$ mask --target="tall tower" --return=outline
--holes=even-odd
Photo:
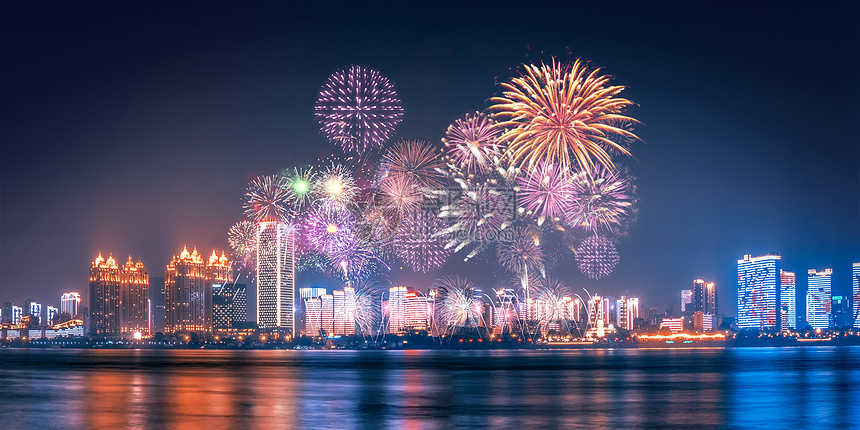
[[[60,314],[68,314],[69,318],[73,319],[78,317],[80,313],[81,295],[77,292],[68,292],[62,294],[61,299]]]
[[[214,327],[214,292],[216,287],[220,288],[230,281],[231,275],[231,269],[229,260],[223,251],[220,258],[213,249],[212,254],[207,262],[205,272],[205,314],[206,324],[210,332]]]
[[[782,319],[777,317],[781,304],[779,286],[779,278],[781,257],[777,255],[768,255],[756,257],[745,255],[743,259],[738,260],[738,285],[737,324],[739,328],[775,329],[780,331]]]
[[[211,289],[207,289],[205,267],[203,259],[196,248],[190,254],[185,246],[179,256],[174,256],[173,260],[168,264],[165,273],[165,332],[172,332],[184,331],[189,332],[211,332],[211,309],[207,310],[207,304],[212,304]]]
[[[781,318],[783,330],[788,329],[797,329],[796,294],[796,273],[780,270],[780,287],[781,309]]]
[[[628,330],[633,330],[634,326],[634,320],[639,317],[638,304],[638,298],[621,296],[616,305],[618,327]]]
[[[698,311],[708,314],[717,315],[717,294],[716,287],[714,282],[706,282],[701,279],[694,280],[693,297],[692,303],[693,307],[693,312]]]
[[[856,328],[860,328],[860,262],[855,262],[852,267],[852,293],[853,301],[852,299],[853,313],[853,326]]]
[[[264,329],[273,329],[286,332],[292,335],[296,334],[294,306],[295,280],[295,230],[293,226],[275,221],[261,221],[259,224],[257,254],[257,324]]]
[[[828,329],[830,324],[831,298],[831,283],[832,269],[826,269],[822,271],[817,271],[811,268],[808,272],[808,286],[806,299],[807,319],[808,324],[815,329]]]
[[[106,261],[100,253],[92,264],[90,272],[90,292],[89,296],[90,306],[90,334],[104,336],[119,336],[121,332],[121,326],[122,304],[120,270],[111,254]]]
[[[128,260],[122,268],[120,276],[123,306],[122,333],[127,334],[140,333],[144,335],[150,334],[149,297],[149,275],[140,259],[135,264],[130,255]]]

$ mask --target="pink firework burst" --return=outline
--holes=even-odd
[[[505,148],[497,141],[502,132],[490,116],[482,113],[475,113],[474,115],[466,114],[464,118],[458,119],[449,126],[445,136],[442,140],[446,147],[446,161],[460,167],[468,174],[484,172],[492,168],[495,159],[500,158]]]
[[[295,197],[288,181],[280,175],[259,176],[246,187],[246,201],[244,207],[245,214],[253,220],[258,222],[269,221],[290,222],[294,214],[294,203]]]
[[[421,188],[437,189],[443,186],[445,177],[444,169],[445,165],[438,157],[432,145],[427,142],[416,140],[401,140],[392,146],[383,156],[380,168],[382,178],[381,182],[388,180],[394,180],[398,181],[407,180]]]
[[[544,254],[541,248],[538,233],[531,228],[527,227],[514,227],[502,232],[497,248],[497,254],[499,261],[503,268],[519,276],[527,276],[529,273],[544,272]]]
[[[351,170],[342,164],[332,163],[321,174],[317,175],[316,180],[313,184],[313,191],[316,196],[326,204],[330,205],[347,206],[353,204],[359,191]]]
[[[579,270],[588,277],[595,280],[603,278],[610,275],[619,262],[619,256],[615,247],[612,241],[604,237],[598,236],[590,236],[584,240],[577,248],[575,257]]]
[[[540,227],[546,220],[556,223],[568,217],[572,209],[576,194],[574,186],[567,172],[551,162],[542,161],[536,166],[517,179],[516,183],[519,189],[518,199],[527,216],[534,217]]]
[[[394,134],[394,129],[402,120],[403,110],[393,84],[375,69],[354,65],[338,71],[331,75],[321,88],[315,107],[315,116],[321,127],[321,133],[331,142],[339,145],[347,152],[362,153],[368,150],[379,148]]]
[[[387,209],[392,210],[399,214],[407,214],[419,209],[423,201],[423,196],[419,190],[418,185],[408,175],[393,175],[383,178],[379,185],[378,190],[381,206]]]
[[[406,216],[401,222],[397,230],[398,243],[396,249],[398,257],[416,271],[425,272],[441,267],[449,258],[452,251],[445,246],[450,240],[450,234],[443,233],[448,226],[444,221],[428,211],[416,211]]]
[[[351,212],[339,205],[318,205],[309,213],[304,222],[303,234],[309,246],[315,250],[328,256],[334,255],[353,242],[356,230],[355,219]]]
[[[615,233],[622,227],[624,221],[631,215],[633,208],[632,190],[628,181],[618,170],[610,169],[598,165],[591,171],[591,175],[584,173],[578,173],[573,179],[573,186],[575,198],[572,209],[565,222],[572,227],[580,228],[596,234],[600,232]]]

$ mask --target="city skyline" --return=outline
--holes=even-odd
[[[698,53],[698,43],[710,42],[714,29],[688,30],[690,44],[670,43],[653,33],[639,41],[616,39],[594,40],[589,27],[566,34],[546,29],[485,41],[486,49],[472,51],[444,37],[424,39],[408,30],[400,43],[390,39],[394,29],[372,33],[367,41],[342,42],[334,35],[307,41],[309,50],[335,52],[324,58],[290,46],[287,56],[309,65],[301,75],[294,74],[279,49],[287,34],[276,30],[277,19],[263,20],[261,34],[274,35],[272,44],[254,51],[257,59],[238,53],[256,38],[226,37],[205,43],[193,35],[215,31],[206,25],[189,32],[167,24],[164,39],[179,40],[181,49],[199,49],[202,65],[187,61],[176,50],[150,51],[141,44],[147,28],[133,26],[118,35],[118,43],[127,43],[149,61],[138,75],[131,70],[132,58],[95,43],[109,30],[105,23],[91,22],[94,33],[84,34],[47,12],[45,24],[34,24],[35,9],[22,8],[19,23],[4,25],[4,60],[2,270],[0,297],[18,303],[29,297],[53,297],[62,291],[84,291],[85,266],[100,249],[140,250],[133,255],[159,268],[161,258],[189,241],[205,248],[225,249],[227,228],[241,217],[239,203],[246,181],[257,174],[271,174],[300,162],[311,163],[322,153],[336,153],[336,148],[319,135],[312,113],[315,94],[330,73],[353,62],[372,65],[390,76],[403,99],[405,116],[397,136],[437,142],[454,117],[486,108],[485,100],[524,63],[584,57],[603,67],[626,86],[644,126],[638,131],[646,143],[633,146],[637,161],[629,166],[636,178],[640,199],[639,222],[618,246],[621,260],[613,276],[594,282],[573,271],[556,273],[574,288],[584,287],[620,296],[625,289],[661,308],[676,301],[677,291],[699,276],[722,286],[719,307],[730,315],[734,307],[732,258],[779,251],[783,268],[801,274],[810,268],[833,267],[833,294],[850,295],[850,266],[860,253],[857,221],[857,158],[856,102],[803,98],[788,101],[775,90],[798,80],[803,76],[821,68],[846,91],[856,94],[856,41],[839,21],[826,32],[795,30],[787,23],[764,23],[791,42],[792,49],[774,47],[764,59],[755,47],[767,41],[753,26],[738,22],[737,36],[751,36],[752,45],[723,44],[723,57]],[[462,274],[489,288],[508,281],[482,273],[483,264],[451,262],[442,269],[423,276],[396,268],[390,275],[393,285],[412,279],[427,285],[443,274]],[[813,102],[828,106],[826,130],[787,120],[790,114]],[[655,26],[681,17],[696,22],[724,13],[693,7],[652,12]],[[67,70],[89,90],[88,97],[35,77]],[[43,46],[56,31],[69,37],[46,50],[44,72],[34,73],[29,46]],[[129,88],[126,99],[114,98],[96,69],[111,65],[116,85]],[[404,15],[392,12],[368,18],[370,23],[402,29]],[[67,117],[36,115],[28,90]],[[226,27],[238,32],[261,18],[259,13],[246,10]],[[248,73],[224,67],[221,52],[247,60]],[[786,106],[761,120],[743,122],[771,106],[768,94]],[[687,68],[671,55],[652,52],[653,58],[635,52],[657,45],[692,64]],[[53,267],[43,272],[27,265],[33,255],[44,255]],[[166,204],[183,208],[183,216],[167,218],[156,212]],[[62,57],[62,50],[82,46],[88,61]],[[22,37],[51,23],[58,29],[23,43]],[[786,70],[803,53],[816,54],[819,61]],[[134,9],[115,8],[102,11],[120,22]],[[460,19],[440,13],[441,28],[456,29]],[[145,23],[165,23],[165,15],[146,9]],[[37,142],[41,163],[17,163],[37,156],[26,143]],[[635,7],[618,17],[624,23],[638,22]],[[249,107],[234,120],[227,115],[236,103]],[[186,188],[182,202],[165,191],[172,187]],[[848,44],[843,51],[818,51],[820,45]],[[401,58],[395,55],[417,42],[418,53]],[[817,152],[804,151],[801,142],[815,137]],[[57,131],[44,130],[34,118],[55,122]],[[195,115],[207,97],[216,100],[204,114]],[[471,72],[453,66],[469,64],[473,55],[480,60]],[[736,111],[725,109],[739,99],[751,104]],[[458,31],[450,39],[478,40],[476,36]],[[502,9],[473,10],[503,19]],[[806,277],[797,279],[797,295],[805,295]],[[34,224],[44,227],[24,235],[19,226]],[[213,76],[195,85],[187,85],[191,76]],[[801,204],[803,197],[820,196],[815,205]],[[826,98],[828,85],[809,92]],[[678,91],[691,85],[695,88],[688,99]],[[175,161],[160,158],[174,147]],[[55,211],[34,196],[47,196]],[[88,160],[97,147],[98,165]],[[192,175],[170,174],[189,167]],[[723,96],[711,88],[732,88]],[[678,80],[670,86],[662,83],[668,76]],[[80,115],[68,115],[71,104]],[[297,35],[310,30],[297,25]],[[53,88],[55,96],[38,93]],[[712,78],[704,87],[695,83]],[[825,119],[811,116],[811,124]]]

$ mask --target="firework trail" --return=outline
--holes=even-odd
[[[294,205],[295,197],[287,180],[279,175],[259,176],[246,187],[246,201],[244,207],[245,214],[249,218],[258,222],[267,221],[277,221],[283,223],[289,223],[294,215]]]
[[[318,175],[317,179],[313,184],[312,190],[317,199],[329,205],[348,206],[354,203],[359,191],[354,179],[352,171],[344,165],[332,162],[322,173]]]
[[[568,218],[572,208],[574,200],[577,194],[571,179],[566,170],[550,162],[541,161],[533,168],[528,170],[517,180],[518,194],[518,201],[527,216],[535,218],[538,226],[542,225],[545,220],[556,223]]]
[[[480,292],[472,282],[463,277],[455,275],[448,275],[434,282],[431,288],[435,288],[438,292],[439,304],[437,313],[442,327],[453,334],[457,328],[477,328],[482,318],[483,303],[480,299]]]
[[[595,280],[603,278],[611,274],[619,261],[619,257],[615,247],[612,241],[604,237],[598,236],[590,236],[583,241],[576,250],[575,260],[580,271],[590,278]]]
[[[428,211],[417,211],[406,216],[399,225],[397,231],[398,242],[396,248],[398,257],[414,270],[426,273],[431,270],[441,267],[450,257],[451,249],[444,247],[450,240],[450,235],[440,233],[449,227],[444,221]]]
[[[616,233],[623,227],[623,223],[634,211],[633,205],[632,188],[621,172],[601,166],[596,166],[590,175],[583,173],[576,174],[572,181],[574,192],[576,197],[566,219],[566,223],[570,226],[588,231],[594,234],[603,233]]]
[[[519,276],[528,276],[528,273],[543,272],[544,268],[543,263],[544,255],[540,245],[540,239],[537,233],[533,228],[518,226],[505,231],[500,240],[497,247],[497,254],[499,261],[503,268]]]
[[[537,284],[535,298],[537,302],[542,304],[539,308],[538,319],[549,323],[562,321],[570,313],[563,298],[571,296],[571,292],[565,283],[553,277],[547,277]]]
[[[445,136],[442,140],[447,149],[445,157],[445,161],[450,164],[461,167],[467,175],[485,172],[491,169],[496,161],[501,158],[504,148],[497,140],[502,133],[490,116],[477,112],[473,115],[466,114],[464,118],[458,119],[449,126]]]
[[[258,228],[257,224],[251,221],[245,220],[235,223],[228,231],[228,243],[235,259],[241,262],[241,268],[253,271],[255,267],[255,263],[257,244],[257,232]]]
[[[508,144],[507,154],[524,167],[534,167],[541,161],[553,162],[568,170],[575,165],[584,172],[589,172],[597,163],[607,167],[614,167],[610,153],[615,152],[630,155],[625,143],[639,138],[628,129],[637,121],[623,113],[634,102],[617,96],[625,87],[609,85],[610,77],[600,74],[600,69],[589,70],[583,62],[578,60],[568,67],[554,61],[549,65],[524,65],[525,73],[507,83],[501,84],[504,89],[502,97],[493,97],[490,102],[496,103],[490,109],[496,112],[496,117],[506,119],[498,124],[507,131],[498,139]]]
[[[402,121],[403,111],[393,84],[376,70],[354,65],[338,71],[331,75],[321,88],[315,107],[315,116],[321,127],[321,133],[331,142],[340,145],[345,152],[361,153],[381,147],[393,134],[395,127]]]

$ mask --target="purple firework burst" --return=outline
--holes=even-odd
[[[528,276],[528,273],[543,272],[544,268],[543,262],[544,256],[537,233],[532,228],[524,227],[514,227],[504,231],[498,244],[497,250],[497,254],[499,261],[503,268],[519,276]]]
[[[406,180],[422,188],[436,189],[443,186],[445,177],[444,169],[445,165],[439,158],[431,145],[427,142],[416,140],[401,140],[391,147],[384,155],[381,164],[382,182],[389,180],[402,181]]]
[[[501,157],[504,150],[503,146],[499,144],[498,139],[502,133],[490,116],[480,113],[476,113],[472,115],[466,114],[464,118],[458,119],[449,126],[445,136],[442,140],[447,149],[446,159],[449,163],[459,166],[468,174],[479,173],[492,168],[495,158]]]
[[[590,236],[584,240],[577,248],[575,257],[579,270],[588,277],[595,280],[603,278],[611,274],[619,261],[619,256],[612,241],[604,237],[598,236]]]
[[[308,245],[318,252],[330,257],[340,252],[343,247],[348,246],[355,240],[355,219],[351,212],[339,205],[323,204],[317,206],[310,212],[305,220],[303,235],[307,241]]]
[[[590,175],[584,172],[576,174],[573,180],[573,187],[575,194],[574,206],[566,220],[567,224],[572,227],[584,229],[595,234],[601,232],[614,233],[622,227],[624,220],[630,216],[633,209],[632,190],[628,181],[621,172],[598,165],[592,170]]]
[[[527,215],[535,218],[538,225],[542,225],[544,221],[559,222],[569,216],[576,196],[574,186],[567,172],[560,167],[550,162],[543,161],[520,177],[516,182],[519,189],[518,199]]]
[[[428,211],[416,211],[406,216],[401,222],[397,230],[397,256],[416,271],[426,272],[441,267],[450,256],[452,251],[445,246],[450,240],[450,234],[442,233],[448,226],[444,221]]]
[[[347,152],[359,153],[381,147],[392,135],[396,126],[402,121],[403,111],[393,84],[376,70],[356,65],[338,71],[331,75],[320,90],[315,109],[315,116],[321,126],[321,133],[331,142],[339,145]]]

